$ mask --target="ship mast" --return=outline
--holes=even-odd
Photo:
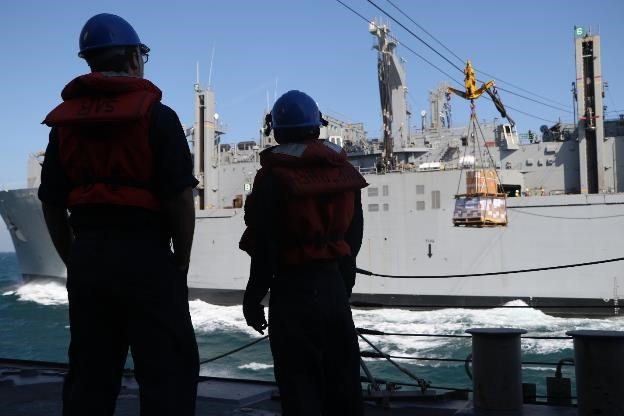
[[[223,132],[218,122],[218,115],[215,110],[215,102],[214,91],[208,88],[202,88],[198,82],[195,86],[195,121],[193,127],[194,175],[199,181],[197,195],[195,199],[197,209],[202,210],[219,206],[219,152],[218,148],[220,136]]]
[[[576,32],[575,40],[577,93],[577,105],[579,145],[581,193],[597,193],[602,192],[606,189],[605,172],[604,118],[603,101],[603,89],[601,69],[600,36],[588,34],[581,28],[575,28]]]
[[[395,165],[394,152],[406,146],[409,138],[409,112],[406,97],[407,92],[406,81],[406,75],[401,60],[396,53],[397,41],[389,35],[390,31],[389,27],[372,21],[369,25],[369,32],[378,39],[374,47],[378,52],[378,78],[382,115],[384,150],[383,162],[385,167],[390,167]]]

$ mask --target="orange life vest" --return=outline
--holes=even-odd
[[[160,202],[151,190],[150,182],[154,173],[154,158],[149,142],[150,112],[154,104],[160,101],[162,93],[155,85],[144,79],[121,76],[106,76],[97,72],[75,78],[62,91],[63,102],[48,114],[43,123],[58,129],[60,163],[72,186],[68,200],[69,207],[81,204],[108,204],[139,207],[154,210],[160,209]]]
[[[278,191],[280,204],[277,215],[280,220],[280,224],[274,224],[279,240],[279,263],[290,265],[301,264],[317,260],[330,260],[351,254],[351,249],[344,238],[353,217],[355,192],[368,185],[364,179],[354,167],[347,161],[345,152],[338,146],[327,141],[315,140],[303,143],[290,143],[269,148],[261,153],[261,167],[254,181],[254,189],[265,180],[269,171],[276,179],[280,186]],[[257,196],[253,192],[248,196],[245,208],[247,228],[239,244],[240,248],[253,255],[255,244],[255,230],[258,225],[253,223],[255,215],[249,215],[255,208],[254,201]]]

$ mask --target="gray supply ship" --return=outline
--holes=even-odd
[[[365,227],[363,245],[356,261],[362,273],[358,277],[352,301],[358,305],[426,307],[440,306],[495,306],[516,298],[553,313],[609,314],[618,313],[619,298],[624,291],[624,250],[620,247],[624,225],[624,118],[604,120],[599,36],[585,34],[575,37],[577,86],[575,123],[541,127],[541,134],[518,135],[513,123],[481,122],[471,118],[472,128],[452,126],[448,96],[450,89],[443,84],[429,94],[430,112],[421,112],[421,127],[411,130],[404,69],[387,26],[371,23],[369,29],[376,41],[384,140],[367,140],[362,123],[349,123],[330,117],[320,136],[345,148],[352,163],[359,168],[370,185],[362,191]],[[247,281],[249,257],[237,247],[244,228],[242,207],[259,166],[259,151],[275,143],[272,137],[234,144],[219,143],[224,131],[217,117],[213,91],[195,85],[195,122],[186,131],[194,158],[195,173],[200,182],[196,197],[196,227],[188,281],[192,296],[219,304],[239,304]],[[42,153],[29,159],[28,188],[0,192],[0,213],[9,228],[24,278],[64,278],[67,273],[48,236],[37,195]],[[494,189],[478,190],[467,178],[475,178],[475,173],[494,172]]]

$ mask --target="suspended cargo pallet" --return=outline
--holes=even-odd
[[[476,87],[475,71],[468,60],[465,69],[465,92],[448,87],[449,92],[455,93],[465,99],[470,100],[471,120],[466,137],[466,146],[461,165],[462,171],[466,164],[469,168],[466,173],[466,193],[456,195],[453,223],[456,226],[462,225],[475,227],[492,226],[505,226],[507,222],[506,201],[506,194],[502,193],[502,187],[496,169],[490,167],[495,165],[489,149],[491,143],[486,140],[479,125],[475,109],[474,100],[481,96],[484,92],[488,94],[503,117],[507,117],[511,125],[515,124],[507,115],[495,89],[495,85],[493,80],[484,83],[480,88]],[[469,149],[468,138],[472,146],[472,154],[466,154]],[[484,144],[483,149],[480,143]]]
[[[453,219],[453,224],[456,226],[462,225],[475,227],[492,226],[503,226],[507,224],[506,200],[506,195],[499,193],[483,193],[479,194],[466,194],[456,195]]]
[[[496,194],[499,192],[498,187],[498,183],[499,183],[496,171],[493,169],[475,169],[466,171],[466,194]]]

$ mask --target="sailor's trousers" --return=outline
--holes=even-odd
[[[131,350],[136,379],[139,383],[141,415],[194,415],[199,366],[197,346],[188,307],[186,277],[176,268],[172,253],[167,242],[152,236],[111,234],[104,232],[78,234],[72,248],[67,281],[71,338],[69,349],[69,371],[65,381],[63,395],[63,415],[113,415],[128,351]]]
[[[274,361],[274,370],[280,393],[283,415],[287,416],[316,415],[333,415],[350,416],[363,414],[360,378],[360,357],[357,339],[344,281],[335,262],[312,263],[293,269],[278,272],[271,286],[269,314],[269,325],[270,343]]]

